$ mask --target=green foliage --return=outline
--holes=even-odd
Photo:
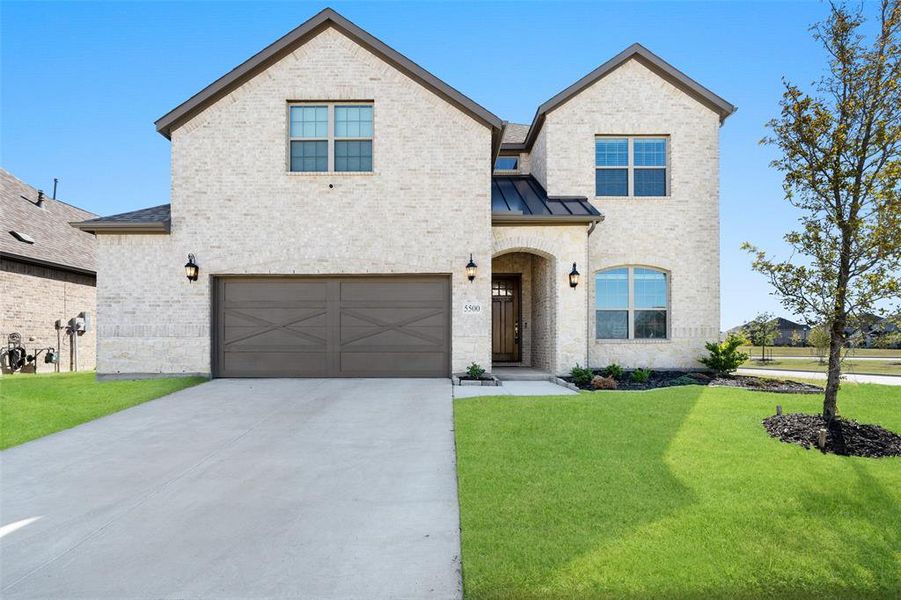
[[[764,346],[771,346],[774,342],[778,334],[777,323],[774,315],[769,312],[761,312],[743,328],[746,337],[752,345],[761,346],[761,360],[765,360],[764,351]]]
[[[586,386],[590,385],[594,376],[594,372],[589,368],[580,367],[578,363],[571,370],[570,375],[574,383],[579,386]]]
[[[631,377],[632,380],[637,383],[643,383],[647,382],[650,378],[652,371],[647,369],[638,368],[632,372]]]
[[[613,363],[604,368],[603,373],[606,377],[611,377],[617,380],[623,379],[624,371],[622,367],[616,363]]]
[[[875,338],[873,344],[873,348],[892,349],[901,348],[901,332],[895,332],[880,335]]]
[[[474,379],[479,379],[483,376],[486,371],[477,363],[473,362],[467,369],[466,372],[468,376]]]
[[[862,3],[855,9],[832,3],[830,16],[812,29],[814,38],[823,47],[828,69],[809,92],[786,80],[779,117],[767,124],[772,134],[762,141],[777,148],[781,154],[771,165],[783,174],[784,197],[799,212],[799,227],[783,236],[792,252],[787,259],[776,258],[747,242],[742,247],[753,255],[753,268],[768,277],[783,305],[792,312],[828,326],[831,339],[829,371],[824,402],[824,416],[834,417],[841,371],[840,351],[845,342],[845,330],[854,316],[873,311],[883,301],[896,301],[901,295],[901,92],[901,0],[883,0],[876,11],[878,22],[864,31],[863,8],[877,5]]]
[[[820,324],[813,327],[808,334],[808,343],[814,348],[820,363],[824,362],[829,349],[831,336],[828,328],[824,325]]]
[[[697,385],[701,383],[692,377],[688,375],[682,375],[677,378],[673,379],[670,383],[671,386]]]
[[[698,360],[700,362],[718,374],[723,375],[727,375],[733,372],[743,363],[748,359],[748,355],[738,349],[747,341],[742,336],[731,334],[722,343],[712,342],[705,343],[705,347],[708,351],[709,355]]]

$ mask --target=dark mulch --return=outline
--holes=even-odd
[[[717,377],[709,373],[697,371],[652,371],[650,378],[645,382],[637,382],[632,379],[632,370],[624,372],[623,376],[617,380],[617,390],[643,390],[688,385],[702,385],[725,386],[781,393],[821,393],[823,389],[817,386],[788,380],[765,379],[760,377],[739,375],[728,377]],[[576,384],[580,389],[589,390],[595,389],[589,384],[585,385]],[[564,377],[565,380],[574,383],[571,377]],[[595,370],[595,373],[603,375],[603,370]]]
[[[798,413],[775,415],[763,420],[763,424],[770,435],[784,442],[798,444],[807,449],[818,448],[817,439],[820,429],[825,428],[827,432],[824,452],[834,453],[839,455],[869,457],[901,456],[901,436],[877,425],[863,424],[847,419],[836,419],[829,425],[822,416]]]

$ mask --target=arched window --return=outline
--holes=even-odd
[[[643,267],[619,267],[598,272],[595,277],[596,305],[596,339],[664,339],[668,337],[667,319],[669,294],[667,273],[660,270]]]

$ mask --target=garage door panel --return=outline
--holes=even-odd
[[[411,277],[309,278],[264,277],[217,280],[217,339],[214,344],[216,376],[238,377],[445,376],[449,375],[449,283],[446,277],[429,276]]]
[[[286,351],[274,351],[270,348],[267,352],[250,351],[246,352],[238,351],[227,352],[222,367],[225,376],[232,377],[322,377],[327,376],[327,354],[323,352],[306,352],[294,350]]]
[[[347,376],[381,376],[386,372],[396,373],[396,376],[408,376],[437,377],[446,376],[447,371],[446,354],[438,352],[434,353],[391,351],[372,351],[368,352],[345,352],[341,354],[340,365],[341,371]]]

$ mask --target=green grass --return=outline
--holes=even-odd
[[[137,380],[97,381],[93,372],[67,374],[23,374],[3,377],[0,381],[0,449],[5,449],[50,434],[203,382],[204,378],[190,377]]]
[[[898,598],[901,583],[901,458],[867,459],[825,455],[771,439],[759,423],[780,403],[788,411],[818,412],[821,396],[771,394],[742,390],[691,386],[645,392],[603,392],[560,397],[459,399],[454,402],[461,517],[464,590],[467,598]],[[901,387],[844,384],[839,401],[843,415],[901,431]]]
[[[901,359],[894,360],[864,361],[858,361],[849,358],[842,361],[842,373],[855,374],[893,375],[901,376]],[[773,369],[799,371],[805,371],[826,372],[828,365],[819,363],[818,359],[804,360],[797,359],[787,360],[780,360],[776,358],[770,361],[761,362],[753,357],[742,365],[742,368],[757,369]]]
[[[814,348],[810,347],[775,347],[767,346],[767,353],[775,357],[784,356],[791,356],[816,357],[816,352]],[[885,357],[901,357],[901,349],[882,349],[860,348],[851,350],[848,355],[850,357],[870,357],[874,358]],[[750,354],[752,358],[758,358],[761,354],[761,348],[758,346],[747,346],[741,348],[741,351]]]

